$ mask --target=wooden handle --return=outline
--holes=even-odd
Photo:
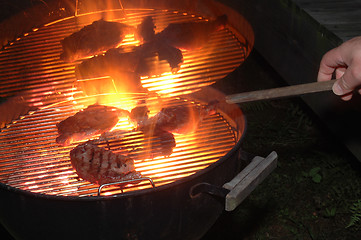
[[[239,103],[253,101],[269,99],[273,99],[283,97],[293,96],[305,94],[332,90],[333,85],[337,79],[334,80],[326,81],[309,83],[290,86],[270,89],[247,92],[230,95],[226,97],[226,103]]]
[[[229,182],[223,185],[223,187],[231,191],[226,195],[225,204],[225,211],[232,211],[260,184],[277,166],[277,161],[278,157],[277,153],[273,151],[265,158],[260,157],[256,156],[249,165],[245,168],[235,177]]]

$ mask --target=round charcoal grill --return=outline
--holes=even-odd
[[[253,47],[253,32],[247,21],[233,10],[215,1],[123,0],[123,9],[78,12],[77,7],[66,1],[65,13],[76,8],[75,16],[69,16],[37,26],[11,41],[0,50],[0,111],[0,206],[7,206],[0,211],[0,222],[15,239],[199,239],[213,224],[224,209],[231,211],[274,169],[277,155],[273,154],[265,158],[258,157],[239,173],[242,163],[240,144],[245,128],[245,119],[238,106],[225,103],[225,95],[209,86],[230,73],[244,61]],[[123,93],[108,75],[98,79],[76,79],[75,68],[82,60],[71,63],[62,62],[59,57],[62,51],[60,40],[101,18],[137,26],[145,16],[153,16],[157,33],[169,24],[187,21],[206,21],[226,13],[230,23],[224,30],[213,33],[203,49],[192,51],[182,51],[184,61],[178,72],[165,71],[151,76],[141,76],[141,83],[148,93]],[[204,118],[195,132],[187,134],[174,134],[176,145],[171,155],[163,156],[157,152],[165,146],[164,139],[145,136],[142,132],[134,130],[134,126],[125,118],[120,120],[110,132],[91,138],[97,145],[118,153],[130,156],[134,161],[136,170],[142,174],[142,178],[128,182],[118,182],[99,186],[81,179],[71,165],[69,151],[86,140],[75,142],[65,147],[56,144],[57,131],[56,124],[92,104],[98,103],[128,110],[145,103],[153,116],[164,107],[187,105],[202,109],[212,100],[219,100],[216,113]],[[140,43],[131,36],[127,36],[121,45],[127,51]],[[103,87],[101,92],[88,91],[94,82]],[[155,60],[154,64],[163,69],[169,68],[167,62]],[[97,3],[102,1],[83,1],[80,6],[86,2]],[[225,199],[225,205],[219,201],[219,197]],[[45,20],[52,15],[44,13]],[[15,25],[21,27],[19,20]]]
[[[126,99],[121,94],[117,97],[118,89],[111,84],[112,78],[108,78],[110,87],[105,91],[110,94],[86,97],[87,92],[81,91],[95,80],[75,79],[74,68],[81,60],[74,63],[64,63],[58,58],[62,50],[60,42],[63,38],[107,14],[113,16],[110,20],[137,26],[145,16],[152,16],[156,25],[156,31],[162,31],[168,24],[189,21],[207,21],[203,17],[176,11],[139,9],[136,10],[116,10],[86,14],[49,23],[26,34],[4,47],[0,54],[2,84],[0,90],[3,95],[21,94],[22,100],[37,109],[22,116],[6,126],[0,134],[0,181],[10,186],[25,190],[44,194],[86,196],[100,194],[98,187],[80,179],[70,165],[69,151],[76,146],[60,147],[54,142],[57,135],[56,123],[97,102],[105,100],[105,105],[112,105],[131,110],[141,99],[149,101],[149,107],[160,106],[154,98],[134,94],[128,95]],[[106,147],[112,151],[134,156],[136,169],[148,179],[135,186],[130,182],[124,189],[116,189],[116,184],[103,189],[102,194],[111,194],[162,185],[192,174],[212,164],[229,151],[239,139],[235,136],[242,133],[232,127],[221,114],[205,118],[198,131],[191,135],[176,135],[177,146],[171,156],[152,159],[144,158],[148,140],[139,132],[134,132],[126,119],[118,123],[117,129],[111,134],[115,139],[117,134],[120,140],[113,140],[112,144]],[[213,33],[209,41],[202,49],[193,51],[183,51],[184,61],[178,73],[165,72],[157,76],[142,76],[142,86],[155,93],[171,105],[190,104],[203,105],[207,103],[190,102],[181,96],[197,91],[223,78],[237,67],[245,60],[247,48],[244,38],[234,30],[229,28]],[[139,44],[133,37],[128,35],[121,45],[125,48]],[[117,101],[106,102],[109,97],[118,98]],[[169,63],[160,61],[158,65],[166,65]],[[106,144],[107,139],[99,144]],[[155,142],[151,144],[163,144]]]

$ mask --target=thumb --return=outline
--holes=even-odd
[[[341,78],[336,81],[332,88],[333,92],[337,95],[342,96],[341,98],[346,101],[351,99],[352,97],[352,95],[353,87],[350,87],[346,81],[345,82],[344,75]]]
[[[332,91],[337,95],[343,95],[347,93],[352,92],[353,88],[350,87],[344,79],[344,76],[341,77],[341,78],[337,80],[333,86]]]

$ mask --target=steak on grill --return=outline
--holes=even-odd
[[[101,185],[107,183],[119,182],[120,181],[136,179],[141,177],[141,174],[135,170],[134,163],[133,159],[124,155],[110,151],[91,143],[92,142],[87,142],[79,145],[70,151],[70,157],[72,166],[75,170],[79,177],[87,181]]]
[[[56,138],[56,142],[61,145],[65,146],[71,144],[72,142],[87,139],[95,135],[104,133],[112,129],[118,122],[120,117],[128,116],[129,112],[125,110],[109,106],[95,104],[89,106],[85,109],[76,113],[75,115],[71,116],[60,122],[56,124],[59,136]]]
[[[63,50],[60,56],[61,59],[66,62],[72,62],[78,59],[95,55],[107,50],[118,46],[123,40],[127,34],[134,34],[135,28],[126,24],[116,22],[112,22],[106,21],[101,19],[93,22],[93,23],[84,27],[78,31],[64,38],[61,42]]]

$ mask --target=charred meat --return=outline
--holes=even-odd
[[[95,135],[104,133],[112,129],[118,122],[120,117],[124,116],[128,116],[129,112],[125,110],[120,109],[113,107],[95,104],[89,106],[82,111],[78,112],[74,115],[58,123],[57,126],[59,136],[56,138],[56,142],[61,145],[65,146],[71,144],[72,142],[87,139]]]
[[[146,122],[147,122],[149,118],[148,113],[149,115],[149,110],[147,106],[146,105],[145,101],[141,101],[139,104],[139,105],[132,109],[129,115],[129,118],[135,127],[144,126]]]
[[[163,108],[157,114],[152,117],[148,118],[148,108],[144,105],[139,105],[132,110],[129,117],[136,127],[136,129],[142,131],[147,139],[149,139],[147,148],[150,150],[151,157],[158,156],[168,156],[173,152],[173,148],[176,146],[176,142],[173,133],[184,134],[193,133],[198,127],[201,121],[207,116],[215,113],[216,105],[219,102],[215,101],[210,103],[205,107],[192,104],[187,104],[171,106]]]
[[[157,41],[152,44],[156,46],[152,48],[157,49],[153,51],[158,54],[158,56],[159,60],[163,60],[167,61],[170,67],[172,72],[177,72],[180,68],[180,66],[183,62],[183,55],[181,51],[179,49],[167,44]]]
[[[78,59],[95,55],[107,50],[118,46],[123,40],[127,34],[131,34],[135,32],[135,28],[131,26],[122,23],[105,21],[106,20],[102,20],[95,21],[91,24],[84,27],[80,30],[63,39],[61,42],[63,51],[60,57],[63,61],[68,62],[72,62]]]
[[[119,79],[122,74],[131,72],[140,75],[153,75],[160,74],[166,71],[175,71],[179,69],[181,64],[183,61],[183,57],[182,52],[178,49],[157,41],[151,41],[137,47],[132,51],[128,52],[124,52],[122,48],[109,49],[104,55],[100,55],[84,60],[81,64],[77,65],[75,70],[77,79],[82,79],[95,78],[105,76],[110,76],[115,79]],[[160,70],[159,61],[164,60],[170,65],[161,69]],[[140,80],[136,84],[136,85],[140,85]]]
[[[137,35],[140,40],[144,43],[137,48],[137,52],[139,52],[141,57],[139,66],[137,71],[142,74],[144,73],[148,73],[151,67],[147,65],[146,59],[157,54],[158,60],[166,60],[171,68],[173,72],[177,71],[183,61],[183,56],[181,50],[169,44],[160,37],[156,37],[155,30],[155,25],[152,16],[148,16],[143,19],[141,24],[137,28]],[[143,67],[146,66],[146,68]]]
[[[217,102],[211,102],[205,107],[198,106],[193,104],[187,104],[181,105],[171,106],[164,108],[154,116],[148,119],[145,123],[141,128],[151,128],[173,133],[186,134],[194,132],[198,127],[200,123],[205,117],[209,115],[214,114]]]
[[[151,155],[146,157],[167,156],[171,155],[176,144],[173,134],[169,132],[157,128],[153,124],[148,124],[149,118],[148,113],[149,115],[149,110],[144,101],[139,103],[139,105],[132,109],[129,115],[130,121],[135,125],[138,130],[142,131],[145,136],[148,140],[147,141],[146,148],[150,150],[147,152]]]
[[[79,177],[90,182],[101,185],[101,184],[117,182],[126,180],[130,180],[140,178],[141,174],[135,170],[134,163],[133,159],[124,155],[110,151],[91,143],[92,142],[87,142],[79,145],[70,151],[70,157],[72,166],[77,173]]]
[[[169,24],[165,29],[156,35],[157,40],[174,47],[180,49],[190,50],[194,50],[202,48],[208,41],[212,33],[220,30],[224,29],[227,22],[227,15],[223,15],[218,17],[214,20],[203,22],[193,22],[173,23]]]
[[[168,156],[172,154],[173,150],[176,145],[175,139],[173,134],[169,132],[161,130],[162,129],[143,129],[144,134],[149,140],[147,143],[149,146],[151,156],[150,157],[164,156]]]
[[[153,40],[155,35],[155,28],[156,28],[152,17],[147,15],[137,27],[136,34],[136,38],[142,42],[147,42]]]

